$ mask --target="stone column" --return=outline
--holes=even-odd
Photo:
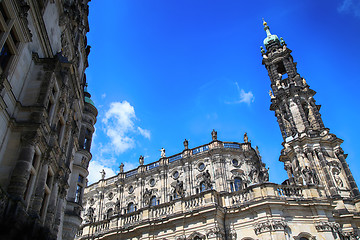
[[[59,183],[58,192],[58,196],[56,208],[55,218],[53,226],[54,232],[54,233],[58,233],[56,234],[61,237],[62,235],[62,226],[64,215],[65,202],[66,190],[64,185],[60,185]],[[60,228],[60,232],[59,230]]]
[[[50,227],[53,226],[54,218],[55,218],[57,198],[58,194],[58,182],[56,178],[54,184],[55,185],[53,185],[49,201],[46,218],[45,220],[45,224]]]
[[[346,176],[351,188],[351,190],[355,197],[360,197],[360,193],[355,181],[347,163],[345,159],[344,153],[342,149],[338,149],[335,153],[340,161],[345,172]]]
[[[29,180],[31,166],[34,159],[35,151],[35,141],[30,141],[24,137],[22,137],[22,145],[19,156],[11,177],[10,183],[8,187],[8,193],[14,196],[20,200],[24,198],[24,194],[26,190],[28,180]]]
[[[275,116],[277,117],[277,121],[280,128],[281,133],[284,140],[286,139],[286,133],[284,127],[284,123],[282,122],[281,113],[280,115],[280,111],[281,110],[277,109],[275,111]]]
[[[319,124],[321,129],[324,128],[325,128],[325,127],[322,120],[321,116],[315,103],[315,100],[311,97],[309,101],[309,105],[311,106],[314,111],[314,114],[316,119]]]
[[[42,204],[44,196],[45,188],[46,181],[48,172],[48,159],[44,159],[44,160],[40,169],[38,179],[36,184],[34,197],[31,208],[34,213],[40,216],[40,211]]]
[[[284,169],[286,170],[289,180],[289,182],[292,186],[295,182],[294,181],[294,177],[292,175],[292,170],[291,172],[292,166],[290,162],[288,162],[284,164]]]
[[[316,148],[315,151],[320,161],[320,165],[323,171],[325,176],[326,184],[328,186],[330,193],[331,196],[337,196],[338,194],[335,186],[332,179],[331,178],[326,161],[320,148]]]

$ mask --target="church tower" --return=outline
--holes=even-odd
[[[284,147],[281,152],[280,161],[283,162],[289,178],[288,183],[296,185],[320,185],[324,186],[328,196],[335,198],[360,198],[360,193],[346,161],[347,154],[344,153],[340,145],[343,141],[329,131],[325,126],[323,122],[319,111],[321,106],[316,104],[314,97],[316,92],[312,90],[306,81],[298,72],[290,50],[284,40],[276,35],[271,34],[269,27],[265,21],[263,23],[267,36],[264,40],[266,50],[261,47],[261,51],[263,58],[262,63],[266,68],[270,78],[272,91],[269,91],[271,102],[270,110],[274,111],[282,134]]]

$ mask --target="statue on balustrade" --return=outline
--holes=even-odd
[[[90,207],[89,207],[85,216],[86,216],[85,221],[88,223],[90,223],[94,221],[94,210],[95,212],[94,208]]]
[[[246,131],[244,134],[244,143],[248,143],[248,137]]]
[[[140,155],[139,160],[139,164],[142,165],[144,164],[144,156]]]
[[[269,180],[269,174],[268,172],[269,168],[265,168],[265,166],[264,165],[266,164],[262,165],[262,168],[261,166],[259,177],[261,182],[268,182]]]
[[[186,150],[188,149],[188,141],[186,138],[183,143],[185,151]]]
[[[121,163],[119,169],[120,169],[120,173],[123,173],[124,171],[124,165],[125,164]]]
[[[106,174],[106,173],[103,168],[101,172],[100,171],[101,175],[101,177],[104,181]]]
[[[217,130],[216,132],[213,128],[213,131],[211,133],[212,137],[212,141],[216,141],[217,139]]]
[[[166,157],[165,150],[166,149],[162,148],[160,149],[161,153],[161,158],[165,158]]]

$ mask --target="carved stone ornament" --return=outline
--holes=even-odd
[[[261,234],[265,232],[280,231],[284,231],[288,226],[286,222],[285,221],[275,220],[267,220],[267,221],[255,224],[254,227],[255,234],[257,235]]]
[[[342,232],[341,227],[339,223],[331,222],[327,222],[323,221],[321,222],[315,223],[315,227],[318,232]]]
[[[206,239],[206,236],[198,232],[194,232],[186,239],[190,239],[191,240],[196,238],[197,237],[204,240]]]
[[[186,240],[186,236],[184,235],[180,235],[175,238],[177,240]]]
[[[344,238],[344,239],[351,240],[356,240],[360,239],[360,237],[357,233],[353,232],[343,232],[342,235]]]

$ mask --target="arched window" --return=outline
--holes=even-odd
[[[242,180],[240,178],[236,177],[235,179],[234,177],[234,183],[235,191],[237,191],[241,190],[241,186]]]
[[[134,212],[135,211],[135,207],[133,203],[131,203],[133,202],[129,203],[127,209],[128,213]]]
[[[156,196],[153,196],[150,200],[150,206],[156,206],[157,204],[157,200]]]
[[[200,240],[202,239],[198,236],[194,237],[194,240]]]
[[[113,214],[113,210],[111,207],[109,210],[108,208],[107,214],[107,218],[110,218]]]
[[[305,237],[302,237],[298,240],[309,240],[309,239]]]
[[[206,187],[205,182],[201,182],[200,185],[200,192],[204,192],[206,189]]]

